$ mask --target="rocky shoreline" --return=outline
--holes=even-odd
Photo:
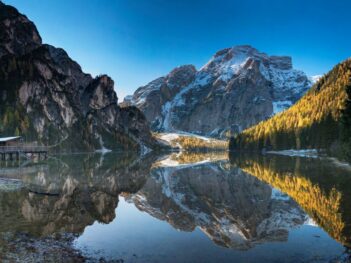
[[[0,257],[3,262],[79,262],[86,262],[89,260],[80,254],[82,253],[73,247],[74,235],[67,234],[59,235],[58,234],[42,238],[43,237],[36,238],[23,233],[13,234],[15,233],[4,233],[0,235]]]
[[[89,262],[92,263],[96,262],[103,263],[107,262],[112,263],[121,263],[125,261],[123,259],[113,260],[107,260],[103,257],[95,258],[90,258],[86,256],[79,250],[74,247],[74,242],[76,235],[65,233],[52,235],[45,237],[34,237],[24,233],[0,233],[0,254],[1,262],[7,263],[23,262],[34,263],[38,262],[73,263]]]

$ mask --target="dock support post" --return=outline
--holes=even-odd
[[[34,148],[23,148],[23,149],[18,147],[17,149],[6,149],[0,151],[0,161],[5,161],[3,162],[12,161],[21,161],[21,154],[25,157],[29,158],[29,156],[33,159],[43,160],[47,159],[49,154],[47,150],[45,149],[38,148],[37,150],[34,146]]]

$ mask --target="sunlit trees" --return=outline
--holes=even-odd
[[[255,150],[268,149],[279,150],[292,148],[297,149],[309,148],[330,149],[333,144],[339,150],[344,147],[343,152],[347,152],[346,148],[350,149],[351,125],[351,58],[334,67],[331,71],[320,79],[303,98],[299,100],[296,104],[284,112],[280,113],[268,120],[262,122],[257,125],[246,130],[237,136],[234,141],[230,143],[232,150]]]
[[[312,162],[306,162],[303,164],[299,164],[299,159],[295,159],[296,163],[289,162],[283,163],[287,166],[281,169],[281,163],[274,159],[249,158],[241,157],[237,164],[241,169],[287,194],[299,204],[315,222],[336,239],[346,245],[350,246],[350,228],[347,223],[350,215],[347,211],[349,204],[348,199],[342,197],[349,194],[350,181],[347,177],[340,174],[334,174],[333,180],[326,180],[320,179],[325,172],[326,167],[320,166],[316,172]],[[235,158],[230,161],[235,164]],[[311,164],[312,169],[306,164]],[[294,170],[291,165],[296,165]]]
[[[345,101],[345,106],[342,112],[341,124],[343,128],[341,130],[341,138],[343,142],[343,152],[346,157],[350,160],[351,160],[351,85],[349,85],[346,90],[347,96],[346,103]]]

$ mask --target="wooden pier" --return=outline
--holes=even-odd
[[[5,161],[9,160],[11,161],[20,160],[21,156],[25,157],[28,159],[37,157],[39,160],[42,159],[46,159],[48,155],[48,148],[44,146],[24,146],[18,145],[20,146],[0,146],[0,159],[1,161]]]

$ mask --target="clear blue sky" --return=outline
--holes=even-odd
[[[351,0],[272,0],[201,0],[55,0],[4,0],[5,3],[13,5],[32,20],[36,24],[44,42],[63,48],[81,65],[84,71],[94,74],[106,73],[115,80],[115,88],[120,99],[142,85],[169,72],[172,68],[184,64],[193,64],[199,68],[218,50],[235,45],[249,44],[264,52],[273,55],[292,55],[294,67],[300,69],[311,75],[325,73],[335,64],[351,56],[351,21],[350,16]]]

